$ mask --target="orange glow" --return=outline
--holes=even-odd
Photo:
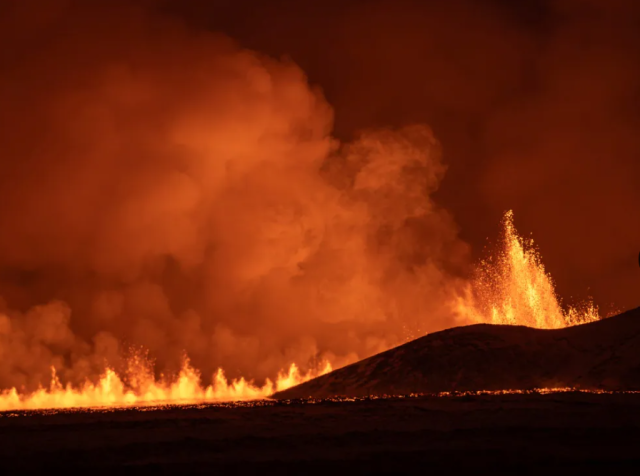
[[[320,404],[328,402],[337,403],[354,403],[381,400],[394,400],[428,398],[450,398],[494,396],[524,395],[529,396],[571,393],[601,395],[638,395],[640,391],[625,390],[588,389],[572,387],[552,387],[546,388],[490,390],[440,392],[436,393],[384,394],[374,394],[366,396],[349,397],[345,396],[336,396],[325,398],[307,398],[284,400],[263,399],[259,400],[241,400],[230,402],[196,402],[160,404],[147,403],[140,405],[87,407],[78,407],[50,409],[36,409],[28,410],[22,409],[0,412],[0,418],[17,417],[33,412],[43,415],[49,415],[64,411],[88,411],[94,413],[112,412],[117,410],[134,409],[140,411],[155,411],[177,406],[184,408],[203,408],[212,407],[235,408],[266,407],[281,405],[302,404],[309,405]]]
[[[83,387],[62,386],[54,370],[49,388],[41,388],[31,394],[22,394],[15,388],[3,391],[0,395],[0,411],[15,410],[27,410],[60,408],[131,406],[157,405],[162,403],[181,404],[189,404],[203,402],[240,401],[264,399],[276,391],[284,390],[331,371],[331,366],[327,361],[317,370],[310,370],[306,373],[301,373],[297,365],[292,363],[288,371],[281,371],[274,382],[267,379],[262,387],[242,378],[229,381],[221,368],[216,372],[209,386],[203,387],[199,373],[186,358],[176,380],[170,382],[155,379],[145,370],[141,370],[134,357],[133,361],[136,371],[124,378],[108,367],[97,383],[86,382]]]
[[[601,319],[597,308],[590,300],[576,307],[570,307],[563,309],[552,279],[545,269],[539,252],[534,246],[533,239],[526,240],[519,236],[513,222],[513,212],[508,210],[503,219],[503,233],[501,249],[496,255],[480,263],[477,277],[465,298],[458,303],[460,313],[474,321],[494,324],[521,325],[537,328],[548,329],[560,328],[595,321]]]
[[[155,379],[147,361],[135,355],[127,361],[128,367],[124,376],[108,367],[96,383],[86,381],[82,387],[62,386],[54,370],[49,387],[39,389],[31,393],[21,393],[15,387],[0,393],[0,411],[84,407],[151,406],[161,404],[184,404],[241,401],[264,399],[276,393],[332,371],[331,362],[325,361],[317,368],[302,374],[294,362],[287,371],[280,371],[275,381],[268,379],[260,386],[243,378],[228,380],[221,368],[216,371],[209,386],[204,386],[199,373],[186,358],[175,380]],[[597,308],[590,302],[579,308],[570,307],[563,310],[552,279],[545,269],[540,254],[533,246],[533,240],[526,241],[518,235],[513,222],[513,212],[507,212],[503,220],[503,235],[502,248],[496,256],[480,263],[478,274],[464,298],[457,301],[457,311],[467,320],[494,324],[523,325],[539,328],[559,328],[594,321],[600,319]],[[479,394],[527,393],[523,390],[484,391]],[[575,390],[574,389],[539,389],[535,392],[544,393]]]

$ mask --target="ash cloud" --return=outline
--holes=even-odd
[[[477,259],[490,237],[497,236],[501,214],[513,208],[518,228],[537,239],[547,267],[556,280],[561,295],[578,300],[590,293],[606,311],[613,302],[618,309],[637,307],[639,283],[637,257],[640,235],[638,179],[640,175],[640,118],[637,107],[640,88],[640,38],[637,26],[640,21],[640,5],[635,0],[534,0],[523,2],[504,0],[414,0],[346,1],[254,3],[246,0],[242,6],[253,5],[259,15],[244,15],[239,8],[220,2],[191,2],[188,8],[169,0],[163,8],[195,24],[224,29],[246,44],[276,55],[289,54],[309,75],[312,81],[321,84],[335,111],[335,135],[349,139],[361,129],[419,122],[429,124],[443,145],[449,171],[435,199],[453,213],[461,229],[461,237],[471,245]]]
[[[63,1],[59,2],[8,2],[1,7],[0,143],[3,147],[0,162],[0,385],[32,388],[49,379],[52,364],[64,381],[75,382],[98,375],[106,363],[115,364],[131,346],[147,348],[163,373],[177,368],[185,351],[205,376],[222,366],[229,376],[266,377],[295,361],[304,367],[323,357],[337,365],[380,351],[417,333],[441,328],[454,322],[448,304],[464,281],[469,249],[458,237],[454,218],[431,199],[445,172],[439,144],[428,127],[418,125],[368,130],[343,144],[332,137],[333,111],[320,91],[311,85],[298,65],[244,49],[225,36],[194,27],[151,10],[147,4]]]

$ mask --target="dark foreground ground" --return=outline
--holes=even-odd
[[[266,403],[261,406],[200,406],[102,412],[40,413],[0,413],[0,464],[1,474],[20,474],[57,466],[72,467],[86,474],[294,474],[526,474],[556,475],[583,474],[637,474],[640,466],[640,395],[636,394],[568,394],[398,398],[374,400],[311,403],[297,402]]]

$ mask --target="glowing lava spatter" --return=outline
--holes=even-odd
[[[472,305],[466,299],[462,305],[464,313],[475,321],[496,324],[523,325],[531,327],[546,329],[560,328],[595,321],[600,319],[597,307],[589,300],[578,306],[563,309],[552,279],[545,269],[539,252],[535,247],[532,239],[526,240],[518,235],[513,222],[513,212],[508,210],[503,219],[503,234],[500,252],[490,258],[481,262],[470,294]]]
[[[331,371],[331,366],[327,361],[317,370],[311,370],[302,374],[296,364],[292,364],[287,372],[281,371],[274,383],[268,378],[262,387],[242,378],[229,381],[225,376],[223,370],[219,369],[213,377],[212,382],[209,386],[203,386],[199,372],[186,359],[176,380],[170,382],[155,379],[146,370],[139,370],[125,379],[108,367],[97,383],[86,382],[82,387],[75,388],[70,385],[63,386],[57,377],[54,368],[50,386],[28,394],[21,394],[14,388],[0,392],[0,411],[86,407],[156,405],[161,403],[184,404],[207,402],[252,400],[265,398],[277,391],[281,391]]]

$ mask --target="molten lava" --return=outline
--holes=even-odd
[[[554,282],[543,265],[540,253],[534,245],[533,239],[526,240],[519,236],[513,222],[513,212],[508,210],[503,219],[503,230],[500,252],[481,262],[468,296],[460,303],[460,313],[476,322],[484,322],[494,324],[521,325],[544,329],[555,329],[595,321],[600,319],[597,307],[589,300],[574,307],[562,308],[562,303],[556,292]]]
[[[149,365],[134,356],[128,362],[129,369],[124,377],[108,367],[97,383],[87,381],[82,387],[62,386],[54,370],[49,387],[40,389],[32,393],[21,393],[15,388],[0,393],[0,411],[57,408],[155,405],[159,403],[186,404],[205,402],[237,401],[263,399],[273,394],[332,371],[331,362],[325,362],[318,368],[303,374],[294,362],[287,371],[281,371],[274,382],[268,379],[260,386],[241,378],[229,381],[221,368],[213,377],[210,385],[204,386],[199,373],[186,358],[176,380],[155,379]],[[456,305],[458,314],[466,321],[513,325],[522,325],[539,328],[559,328],[594,321],[600,318],[596,307],[591,302],[563,310],[552,279],[545,269],[539,253],[531,240],[526,241],[518,235],[513,222],[513,212],[507,212],[503,220],[503,236],[501,249],[495,256],[481,262],[477,275],[466,295]]]
[[[52,368],[53,374],[49,388],[42,388],[30,394],[21,394],[14,388],[0,393],[0,411],[17,410],[86,407],[155,405],[160,403],[187,404],[202,402],[237,401],[263,399],[274,393],[299,384],[331,371],[331,365],[327,362],[317,370],[311,370],[303,374],[296,365],[292,364],[287,372],[281,371],[274,383],[268,378],[262,387],[242,378],[229,381],[221,368],[213,377],[211,385],[203,387],[199,372],[185,359],[177,379],[171,382],[154,379],[147,370],[137,366],[133,374],[128,374],[126,381],[113,370],[108,367],[96,384],[87,381],[81,388],[74,388],[69,385],[63,387]],[[137,363],[134,357],[131,362]]]

